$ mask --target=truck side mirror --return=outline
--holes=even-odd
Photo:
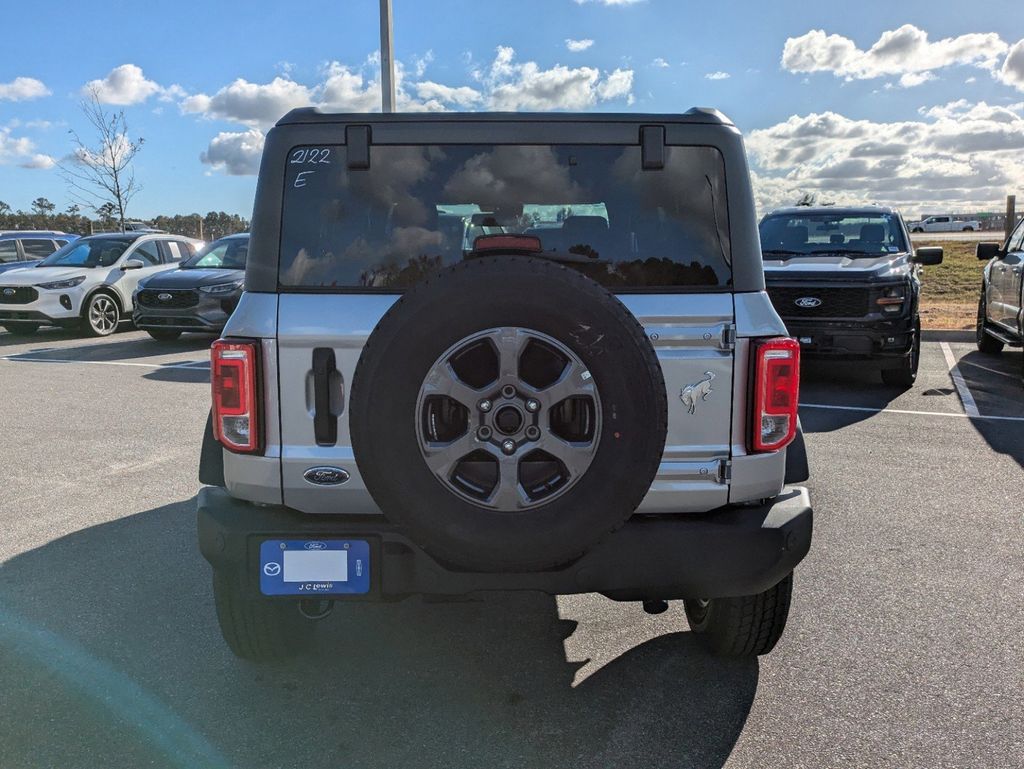
[[[923,247],[916,250],[914,254],[911,258],[912,262],[923,265],[937,265],[942,263],[944,253],[942,247]]]
[[[976,250],[976,256],[978,260],[984,261],[988,261],[1001,255],[1002,251],[1001,244],[988,242],[977,243]]]

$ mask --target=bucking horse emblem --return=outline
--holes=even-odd
[[[706,378],[694,384],[688,385],[681,390],[679,396],[681,401],[687,408],[688,414],[694,414],[697,406],[698,400],[705,401],[712,392],[712,382],[716,375],[710,371],[705,371]]]

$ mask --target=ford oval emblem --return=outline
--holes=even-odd
[[[795,305],[802,308],[814,308],[818,307],[822,304],[822,300],[816,297],[802,297],[795,300]]]
[[[326,543],[317,541],[311,541],[305,543],[304,548],[307,550],[323,550],[327,549]]]
[[[172,299],[172,295],[168,293],[161,293],[156,297],[161,301],[169,301]]]
[[[310,468],[304,472],[303,477],[308,482],[317,485],[330,486],[343,484],[349,480],[350,474],[345,470],[341,468],[326,466],[319,466]]]

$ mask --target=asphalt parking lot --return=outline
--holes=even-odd
[[[233,659],[220,639],[211,604],[208,567],[198,554],[193,533],[197,451],[209,403],[205,336],[158,344],[140,332],[126,331],[101,341],[44,331],[28,341],[0,333],[0,461],[4,477],[0,516],[0,767],[618,767],[1018,767],[1024,764],[1024,561],[1020,535],[1024,487],[1024,392],[1019,349],[989,358],[956,337],[925,342],[918,385],[901,394],[858,366],[806,367],[801,417],[809,446],[817,530],[811,554],[798,569],[790,627],[774,654],[752,662],[707,658],[686,631],[680,605],[657,617],[598,596],[494,595],[468,602],[343,606],[323,624],[314,655],[287,665],[258,668]]]

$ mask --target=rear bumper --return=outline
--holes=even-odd
[[[790,335],[800,340],[802,356],[809,358],[868,358],[896,363],[909,356],[913,347],[915,332],[913,318],[907,317],[894,320],[865,322],[849,321],[783,319]]]
[[[458,595],[490,590],[534,590],[552,594],[600,592],[616,600],[707,598],[755,594],[775,585],[803,559],[810,547],[813,514],[806,488],[786,487],[778,497],[761,506],[729,508],[698,515],[636,516],[572,564],[556,570],[520,573],[471,573],[448,567],[435,560],[381,517],[306,515],[284,507],[260,506],[234,499],[221,488],[203,487],[198,496],[198,534],[201,553],[216,570],[241,573],[252,594],[259,595],[258,548],[264,539],[367,539],[371,545],[371,589],[368,595],[348,596],[341,600],[396,600],[413,594]]]

